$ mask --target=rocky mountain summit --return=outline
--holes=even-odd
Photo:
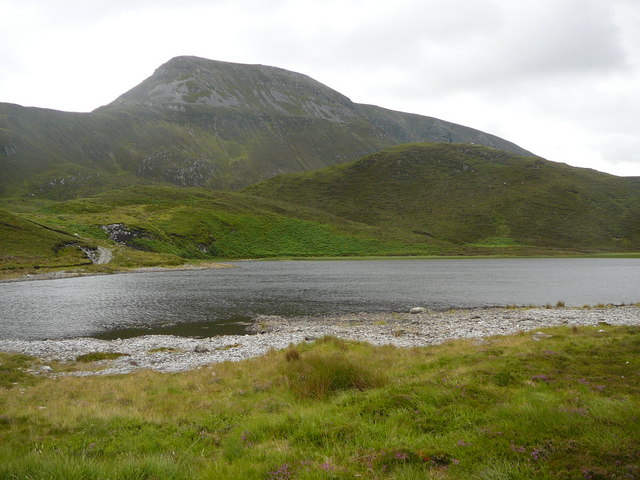
[[[320,118],[334,122],[348,122],[357,116],[354,104],[346,97],[305,75],[270,66],[237,64],[203,59],[196,57],[176,57],[157,69],[153,75],[131,90],[118,98],[110,105],[158,107],[176,111],[186,111],[186,105],[193,105],[285,115]]]

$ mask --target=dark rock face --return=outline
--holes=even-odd
[[[120,223],[104,225],[100,228],[106,232],[111,240],[131,248],[142,250],[150,250],[136,243],[136,239],[151,239],[152,237],[149,233],[141,229],[130,228]]]
[[[188,187],[204,187],[210,184],[216,173],[216,166],[204,159],[190,157],[189,152],[185,152],[166,150],[162,150],[155,153],[151,156],[143,159],[139,162],[136,173],[142,177],[163,180],[179,186]]]

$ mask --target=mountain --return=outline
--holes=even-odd
[[[244,193],[306,206],[358,223],[400,231],[426,242],[457,248],[517,249],[540,248],[595,251],[640,249],[640,177],[624,178],[486,147],[468,144],[431,143],[402,145],[373,154],[354,162],[311,172],[282,175],[248,187]]]
[[[157,69],[153,75],[109,104],[90,113],[72,113],[0,103],[0,197],[24,195],[55,199],[75,198],[115,188],[145,184],[165,184],[222,189],[237,189],[281,173],[306,171],[347,162],[389,146],[419,141],[467,142],[485,145],[525,155],[529,153],[516,145],[487,133],[433,118],[393,111],[374,106],[355,104],[343,95],[304,75],[273,67],[227,63],[192,57],[176,57]]]

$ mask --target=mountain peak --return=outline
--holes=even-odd
[[[219,108],[248,109],[254,111],[266,111],[278,114],[317,117],[338,122],[347,121],[355,115],[352,102],[345,96],[305,75],[272,66],[243,64],[218,61],[192,56],[177,56],[157,68],[153,75],[114,101],[112,105],[134,105],[184,111],[192,105]]]

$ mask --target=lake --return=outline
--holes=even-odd
[[[234,262],[237,268],[223,269],[134,273],[0,284],[0,338],[39,339],[90,336],[101,338],[122,338],[146,334],[169,334],[191,336],[205,336],[244,333],[247,321],[260,314],[289,316],[370,311],[405,311],[414,305],[440,309],[480,307],[507,305],[545,305],[563,301],[568,306],[640,302],[640,259],[496,259],[404,260],[320,261],[248,261]]]

